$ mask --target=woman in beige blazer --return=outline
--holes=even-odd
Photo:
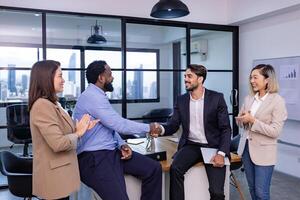
[[[84,134],[86,130],[93,127],[97,121],[90,121],[90,115],[83,116],[81,120],[74,125],[71,118],[61,107],[57,101],[56,93],[63,92],[64,79],[62,77],[62,73],[59,62],[47,60],[35,63],[32,68],[30,82],[29,95],[30,124],[33,146],[33,194],[42,199],[69,199],[69,195],[80,187],[80,179],[76,152],[77,140]]]
[[[275,163],[276,163],[277,145],[277,139],[281,132],[284,122],[287,118],[287,112],[284,100],[278,93],[278,83],[276,79],[275,72],[271,65],[260,64],[252,69],[249,82],[250,86],[251,95],[247,96],[236,119],[237,124],[245,130],[241,136],[237,154],[241,155],[252,200],[270,200],[270,187],[271,179]]]

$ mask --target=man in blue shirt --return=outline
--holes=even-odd
[[[96,124],[94,128],[90,130],[83,136],[79,140],[77,149],[81,181],[95,190],[102,199],[109,200],[128,200],[124,178],[124,174],[130,174],[142,180],[142,189],[141,200],[160,200],[162,197],[162,172],[160,163],[145,156],[132,151],[128,145],[121,139],[119,133],[126,134],[144,134],[150,132],[153,134],[158,130],[155,124],[147,124],[139,123],[122,118],[112,107],[105,93],[113,91],[113,85],[112,87],[113,78],[111,70],[105,61],[94,61],[87,67],[86,74],[89,85],[79,98],[74,110],[74,119],[81,119],[82,115],[88,113],[92,118],[100,120],[100,123]]]

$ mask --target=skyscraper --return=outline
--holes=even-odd
[[[15,69],[14,69],[16,65],[14,64],[8,64],[8,69],[9,67],[8,74],[8,89],[10,93],[15,93],[13,92],[17,93],[16,84],[16,73]]]
[[[73,54],[71,55],[69,60],[69,64],[68,68],[76,68],[76,55],[75,53],[71,53]],[[69,72],[68,70],[68,80],[71,82],[75,83],[76,77],[75,72],[74,70],[70,70]]]
[[[151,84],[149,97],[150,99],[154,99],[157,98],[157,85],[155,81],[154,80]]]
[[[22,77],[22,90],[25,92],[27,90],[28,80],[28,76],[25,74],[23,74]]]
[[[2,85],[0,81],[0,100],[2,100]]]
[[[135,71],[134,73],[133,90],[133,95],[134,99],[143,99],[143,71]],[[139,68],[139,69],[143,69],[143,65],[141,64]]]

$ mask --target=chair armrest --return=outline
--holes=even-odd
[[[17,177],[28,177],[32,176],[32,174],[24,173],[11,173],[9,171],[6,175],[6,176]]]

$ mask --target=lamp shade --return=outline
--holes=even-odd
[[[102,26],[97,24],[97,20],[96,22],[96,25],[91,27],[91,36],[87,39],[87,43],[94,44],[102,44],[107,42],[107,41],[102,35]],[[92,34],[92,29],[94,29],[94,34]],[[99,29],[101,29],[101,34],[99,34]]]
[[[90,36],[87,40],[88,43],[93,44],[102,44],[107,42],[107,41],[102,35],[98,35],[94,34]]]
[[[171,18],[175,18],[185,16],[189,14],[190,13],[188,8],[184,3],[179,0],[160,0],[159,2],[155,4],[151,11],[151,16],[157,18],[164,18],[168,19]]]

